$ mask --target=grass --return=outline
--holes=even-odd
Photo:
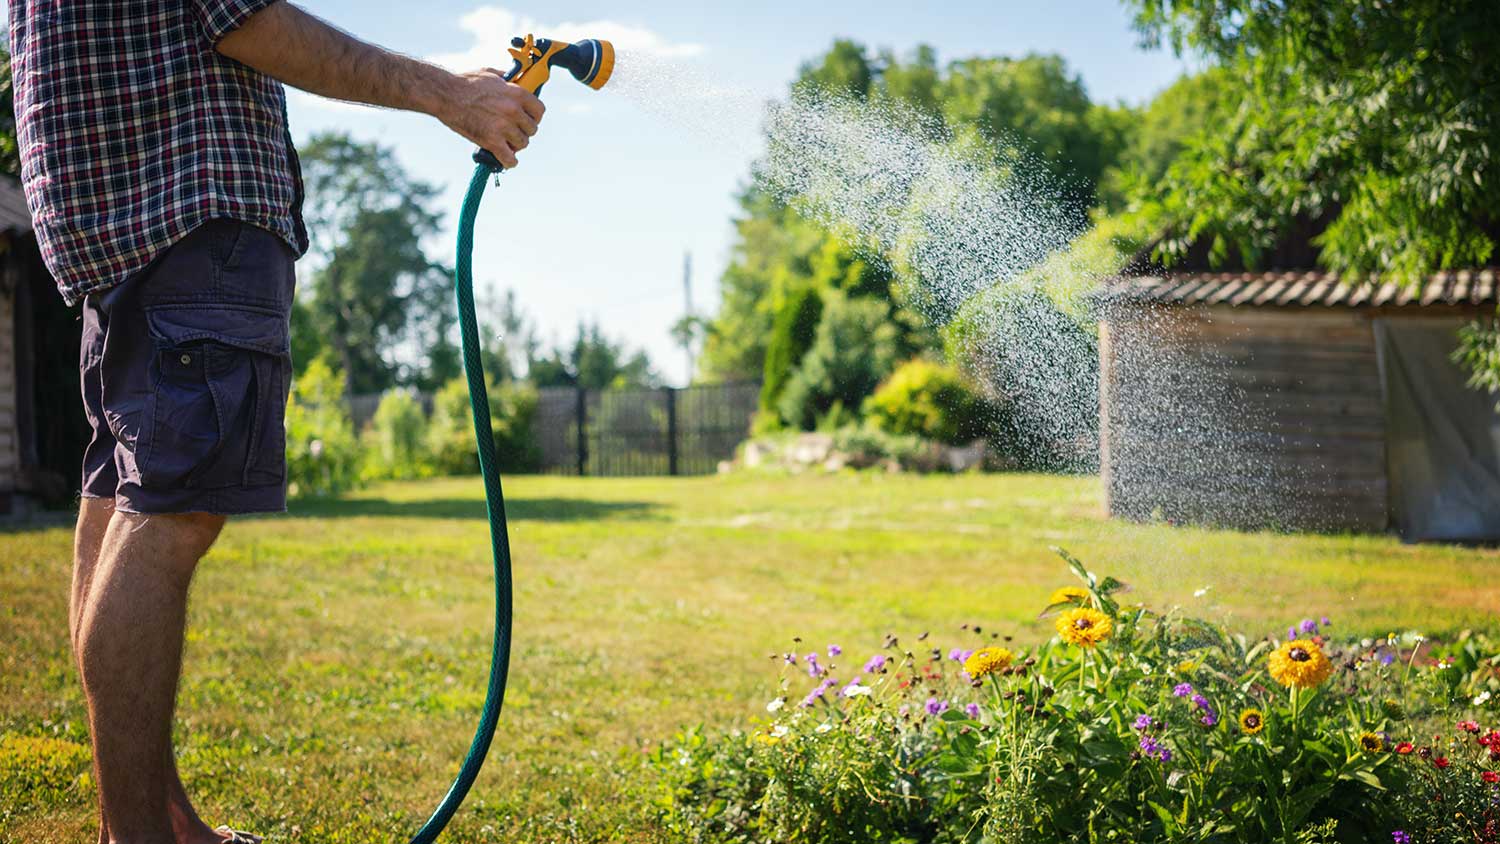
[[[1290,536],[1133,525],[1105,520],[1095,479],[1013,475],[928,478],[866,474],[791,478],[605,479],[517,478],[508,481],[517,579],[515,661],[505,712],[485,771],[445,841],[656,841],[641,753],[686,724],[743,722],[763,711],[776,671],[768,655],[835,641],[860,662],[888,631],[907,636],[932,631],[931,645],[963,644],[962,623],[1035,641],[1047,633],[1035,613],[1068,573],[1047,547],[1063,544],[1097,570],[1132,582],[1135,598],[1160,609],[1178,603],[1260,636],[1304,616],[1330,614],[1339,629],[1381,634],[1394,628],[1439,632],[1497,624],[1500,551],[1446,546],[1408,546],[1384,537]],[[271,834],[276,843],[402,841],[423,821],[457,770],[481,703],[490,644],[491,582],[481,485],[464,479],[380,486],[348,501],[296,504],[290,516],[234,521],[207,558],[195,584],[177,738],[180,767],[209,819]],[[65,603],[71,528],[62,522],[0,533],[0,842],[86,842],[94,834],[84,713],[66,642]]]

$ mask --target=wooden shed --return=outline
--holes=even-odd
[[[22,188],[16,179],[0,175],[0,518],[25,511],[35,504],[65,505],[78,485],[78,467],[88,430],[82,416],[77,364],[80,327],[77,311],[65,307],[41,258]]]
[[[1110,514],[1128,518],[1305,530],[1396,531],[1409,540],[1493,541],[1500,538],[1500,419],[1494,397],[1468,387],[1468,374],[1452,358],[1460,327],[1496,314],[1497,272],[1486,269],[1437,274],[1418,290],[1389,284],[1346,284],[1324,272],[1196,273],[1112,279],[1104,288],[1100,334],[1101,467]]]

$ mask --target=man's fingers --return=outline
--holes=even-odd
[[[526,91],[524,96],[521,100],[522,107],[526,114],[535,122],[540,122],[544,116],[545,110],[544,104],[535,96]]]
[[[518,166],[518,161],[514,151],[510,147],[503,143],[497,145],[492,151],[505,169],[513,169]]]
[[[524,134],[528,138],[534,136],[538,130],[538,123],[528,115],[523,114],[517,117],[516,125]]]
[[[529,140],[527,136],[518,125],[512,124],[501,127],[501,131],[510,148],[516,151],[522,150],[529,144]]]

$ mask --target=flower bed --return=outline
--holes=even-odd
[[[663,825],[677,835],[704,841],[1140,842],[1386,842],[1500,842],[1500,732],[1495,731],[1494,702],[1500,695],[1500,657],[1488,637],[1465,634],[1441,646],[1413,633],[1352,641],[1339,639],[1329,619],[1303,620],[1279,637],[1249,638],[1211,622],[1119,604],[1123,583],[1094,575],[1061,551],[1083,586],[1058,589],[1047,608],[1059,635],[1028,652],[997,632],[965,624],[961,647],[940,646],[924,633],[908,642],[891,635],[873,656],[846,660],[840,647],[779,655],[780,689],[752,729],[714,733],[687,729],[651,755],[659,777],[658,805]]]

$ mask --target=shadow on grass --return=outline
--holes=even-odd
[[[482,499],[425,499],[398,501],[380,498],[352,499],[302,499],[289,502],[287,517],[323,518],[356,516],[443,519],[487,519],[486,505]],[[640,521],[666,519],[658,503],[639,501],[606,501],[552,497],[540,498],[505,499],[506,516],[512,521],[550,521],[557,522],[611,520]]]

